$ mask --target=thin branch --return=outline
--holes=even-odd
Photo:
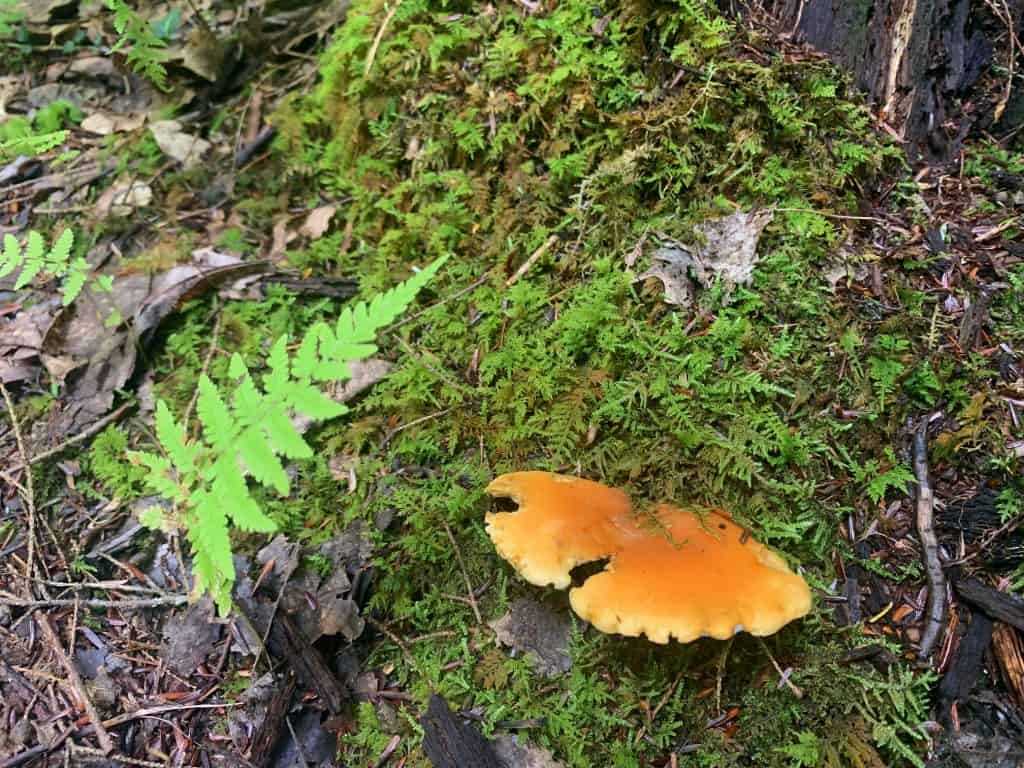
[[[402,1],[399,0],[387,13],[375,36],[368,54],[364,67],[364,76],[369,74],[375,60],[377,52],[382,41],[386,30]]]
[[[506,288],[513,286],[519,279],[523,277],[542,256],[558,241],[559,237],[557,234],[553,234],[533,252],[530,256],[505,283]]]
[[[780,678],[780,686],[784,683],[798,700],[804,698],[804,692],[790,680],[791,669],[783,670],[774,657],[763,638],[759,637],[757,638]]]
[[[449,526],[446,520],[442,520],[445,531],[453,549],[464,579],[467,591],[469,603],[471,607],[478,624],[482,624],[482,618],[474,594],[473,587],[460,550]]]
[[[924,659],[929,657],[942,631],[945,615],[946,583],[939,556],[939,548],[933,520],[934,500],[929,474],[927,450],[927,436],[928,418],[924,417],[913,439],[912,449],[913,465],[918,484],[916,511],[916,520],[928,585],[928,596],[925,614],[926,623],[920,643],[919,658]]]
[[[27,467],[25,472],[24,499],[28,516],[27,556],[26,560],[24,592],[27,598],[32,596],[31,588],[35,557],[36,535],[36,513],[33,482],[31,468],[27,466],[29,462],[22,434],[12,400],[8,391],[2,380],[0,380],[0,389],[9,414],[21,462]]]
[[[119,418],[128,410],[135,405],[134,401],[124,404],[118,408],[94,423],[84,430],[52,448],[35,455],[30,458],[27,463],[23,463],[10,469],[9,471],[17,471],[58,454],[70,447],[91,437]]]
[[[29,600],[5,598],[0,598],[0,606],[23,608],[46,608],[69,607],[77,605],[90,608],[137,609],[181,605],[188,602],[188,595],[171,595],[165,597],[130,600],[78,599],[63,599]]]
[[[105,755],[110,755],[115,749],[113,742],[103,723],[75,666],[63,648],[48,615],[36,615],[36,622],[41,632],[45,637],[53,652],[59,659],[68,676],[67,685],[72,688],[83,706],[95,730],[97,740]]]

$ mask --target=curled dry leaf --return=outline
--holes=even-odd
[[[774,217],[773,209],[758,209],[748,212],[738,211],[728,216],[702,223],[694,228],[701,241],[691,245],[669,243],[654,252],[651,267],[637,278],[637,282],[654,276],[664,284],[666,303],[686,307],[692,304],[694,296],[694,284],[691,277],[707,288],[717,278],[730,286],[750,283],[758,257],[757,248],[761,233]]]
[[[197,136],[185,132],[178,121],[169,120],[156,122],[150,125],[150,130],[157,144],[163,153],[182,164],[186,169],[191,168],[199,164],[206,153],[212,146],[209,142]]]
[[[570,570],[580,564],[610,558],[608,567],[569,592],[573,610],[601,631],[632,636],[646,635],[652,642],[667,643],[672,636],[684,643],[705,636],[723,640],[743,630],[758,636],[770,635],[811,609],[811,595],[807,584],[777,555],[753,539],[724,512],[718,511],[702,516],[667,505],[656,506],[649,522],[634,516],[631,504],[624,492],[588,480],[542,472],[518,472],[497,477],[487,489],[490,495],[509,498],[520,504],[516,512],[487,514],[487,530],[500,555],[510,562],[529,583],[565,588],[571,584]]]
[[[308,215],[305,221],[299,230],[299,233],[313,240],[320,238],[327,230],[337,210],[337,205],[324,205],[313,209]]]

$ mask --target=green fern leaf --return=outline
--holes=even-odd
[[[17,239],[10,233],[4,235],[4,248],[2,256],[0,256],[0,279],[8,275],[21,265],[22,259],[21,249]]]
[[[289,458],[296,459],[310,458],[313,454],[311,447],[307,444],[300,433],[296,430],[287,414],[280,410],[271,407],[264,415],[264,425],[275,451]]]
[[[71,304],[80,294],[88,279],[91,266],[85,258],[79,257],[73,261],[68,265],[67,276],[62,291],[62,302],[64,306]]]
[[[40,272],[44,265],[44,258],[45,244],[41,235],[33,229],[28,235],[26,247],[23,256],[23,268],[14,286],[14,290],[19,290],[30,283]]]
[[[268,443],[262,429],[258,426],[253,426],[243,432],[238,441],[238,449],[250,474],[261,484],[273,486],[281,495],[287,495],[290,491],[290,485],[288,477],[281,463]]]
[[[211,486],[214,497],[220,501],[221,507],[227,511],[235,525],[245,531],[270,533],[275,531],[277,527],[273,520],[264,514],[259,505],[252,497],[247,484],[242,474],[233,468],[233,461],[223,461],[223,469],[215,468],[216,476]]]
[[[251,377],[247,374],[240,381],[233,400],[234,414],[240,424],[250,424],[262,420],[264,407],[264,400],[263,396],[256,387]]]
[[[195,448],[185,444],[184,428],[176,423],[170,410],[165,401],[158,399],[156,408],[155,421],[157,437],[169,458],[179,473],[190,478],[195,473]]]
[[[226,454],[232,452],[232,444],[238,431],[235,423],[217,388],[205,374],[200,377],[198,389],[197,412],[204,429],[204,437],[218,454]]]
[[[142,451],[136,451],[129,454],[130,460],[140,463],[147,467],[150,471],[145,478],[146,484],[161,496],[176,502],[182,502],[188,499],[186,491],[173,477],[173,469],[169,460],[162,456]]]
[[[225,509],[220,499],[204,491],[198,491],[193,495],[194,511],[188,526],[188,537],[193,553],[193,572],[196,578],[196,591],[209,593],[214,599],[220,612],[225,614],[230,609],[231,601],[230,591],[235,575]]]
[[[425,286],[447,260],[446,256],[437,260],[406,281],[387,292],[377,296],[368,304],[361,302],[353,307],[347,307],[340,315],[335,328],[335,339],[330,350],[330,358],[336,361],[348,362],[366,358],[378,350],[374,341],[377,331],[393,322],[412,302],[421,288]]]
[[[347,412],[345,407],[323,394],[317,387],[299,382],[293,382],[288,388],[287,392],[290,406],[299,412],[317,421],[335,418]]]
[[[282,334],[271,348],[267,361],[270,372],[263,377],[263,386],[266,394],[281,402],[285,402],[287,398],[287,391],[290,379],[290,363],[287,349],[288,337]]]
[[[229,364],[228,372],[230,377],[234,379],[240,379],[249,375],[249,371],[241,356],[237,352],[232,354]]]
[[[49,251],[45,256],[45,265],[47,270],[57,276],[63,276],[69,267],[70,255],[74,240],[72,229],[65,228],[51,247]]]
[[[305,334],[295,355],[292,360],[292,374],[299,379],[311,379],[318,364],[321,343],[330,345],[333,335],[329,326],[322,322],[317,322]]]

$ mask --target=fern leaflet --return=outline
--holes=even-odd
[[[78,296],[88,280],[91,266],[82,256],[71,260],[71,252],[74,242],[73,230],[65,229],[48,250],[41,233],[34,230],[28,231],[24,248],[12,234],[4,235],[4,247],[0,255],[0,279],[21,268],[14,285],[14,290],[20,290],[30,284],[43,272],[65,280],[62,290],[62,301],[65,306],[71,303]]]

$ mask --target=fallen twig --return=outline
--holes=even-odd
[[[473,587],[460,550],[447,521],[442,520],[443,525],[459,565],[466,585],[468,600],[478,624],[482,624],[482,618],[474,594]]]
[[[368,54],[364,67],[364,76],[369,74],[386,30],[390,22],[397,11],[402,0],[398,0],[394,6],[388,11],[375,36]]]
[[[531,255],[505,283],[507,288],[512,286],[529,271],[529,269],[558,241],[558,235],[553,234],[539,247]]]
[[[57,634],[48,616],[44,615],[36,615],[36,623],[49,644],[54,654],[58,657],[68,676],[67,682],[81,702],[95,730],[97,740],[105,755],[110,755],[115,748],[110,736],[103,723],[75,666],[64,650]]]
[[[26,466],[24,490],[24,498],[28,519],[27,550],[24,590],[26,597],[31,597],[31,589],[35,557],[36,533],[36,513],[33,482],[31,468],[27,466],[29,461],[20,427],[11,397],[2,380],[0,380],[0,390],[7,408],[19,455],[22,464]]]
[[[129,401],[97,421],[81,432],[71,437],[54,447],[33,456],[28,461],[28,466],[58,454],[70,447],[91,437],[99,432],[111,423],[117,420],[127,411],[134,406],[134,402]],[[27,465],[23,464],[12,468],[11,472],[16,471]]]
[[[0,598],[0,606],[23,608],[50,608],[79,606],[93,608],[136,609],[180,605],[188,602],[188,595],[171,595],[165,597],[129,600],[79,599],[54,599],[32,600],[5,598]]]
[[[779,687],[784,683],[797,699],[802,699],[804,695],[803,690],[797,686],[789,679],[792,672],[792,669],[783,670],[774,657],[765,641],[760,637],[758,637],[759,642],[779,676],[780,680]]]
[[[929,420],[925,416],[914,436],[912,446],[913,467],[918,483],[916,511],[916,521],[928,583],[928,595],[925,616],[925,625],[919,648],[919,658],[924,659],[929,657],[942,631],[945,614],[946,590],[945,578],[939,556],[939,548],[933,520],[934,500],[929,474],[927,451],[927,429]]]

